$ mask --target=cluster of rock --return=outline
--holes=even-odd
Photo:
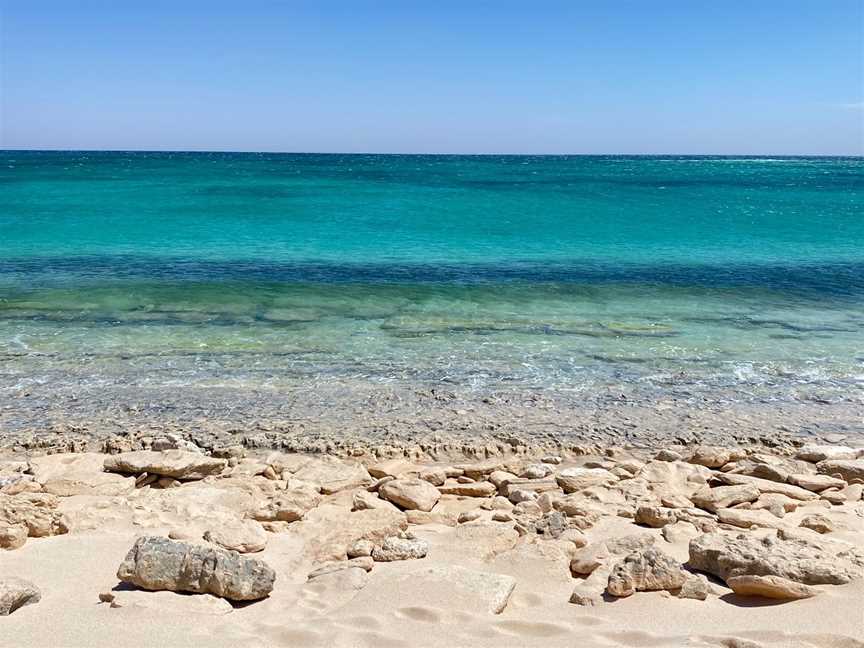
[[[832,507],[860,504],[864,487],[864,450],[837,446],[802,446],[793,457],[715,447],[669,448],[649,457],[614,447],[595,457],[496,458],[449,465],[418,465],[404,457],[371,464],[334,458],[274,453],[262,458],[247,457],[244,447],[218,448],[208,454],[178,439],[168,439],[151,449],[109,454],[56,455],[0,465],[0,549],[16,549],[32,538],[89,528],[88,510],[76,510],[73,521],[59,511],[63,497],[111,495],[126,503],[135,524],[144,527],[176,522],[167,538],[149,534],[136,541],[118,570],[117,578],[143,589],[206,593],[234,601],[258,600],[271,594],[277,575],[264,561],[245,555],[265,551],[271,533],[292,532],[304,541],[311,567],[308,580],[347,576],[357,589],[364,587],[376,563],[421,560],[431,549],[411,528],[431,524],[453,527],[457,536],[477,543],[479,557],[490,557],[524,543],[552,543],[566,553],[575,586],[570,602],[593,606],[608,597],[626,597],[642,591],[668,591],[682,598],[704,599],[716,591],[704,574],[720,579],[737,595],[793,599],[814,596],[817,586],[842,584],[864,576],[864,554],[859,546],[833,539]],[[489,609],[500,613],[516,584],[500,575],[463,569],[449,574],[466,588],[495,592]],[[38,599],[38,590],[0,581],[0,612]],[[632,533],[590,542],[591,528],[608,517],[632,521]],[[689,541],[689,559],[677,560],[666,546]],[[441,578],[441,573],[424,571],[427,578]]]

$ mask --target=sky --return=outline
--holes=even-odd
[[[864,0],[495,0],[209,1],[185,0],[0,0],[0,148],[435,153],[781,154],[864,155]]]

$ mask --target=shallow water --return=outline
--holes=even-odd
[[[680,385],[729,398],[798,399],[802,386],[842,398],[864,389],[864,160],[846,158],[535,157],[1,152],[0,157],[0,388],[9,396],[32,384],[114,387],[141,383],[166,389],[192,385],[275,390],[299,378],[433,385],[448,384],[483,392],[501,388],[583,393],[624,386],[661,396]]]

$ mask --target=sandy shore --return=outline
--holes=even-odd
[[[520,451],[480,458],[342,457],[267,452],[234,446],[199,448],[178,437],[138,437],[135,445],[159,450],[116,449],[115,454],[8,452],[0,460],[0,528],[25,527],[26,541],[0,551],[0,579],[23,578],[39,589],[41,599],[0,618],[0,646],[485,646],[707,646],[716,647],[861,646],[864,635],[864,502],[861,498],[864,451],[790,443],[769,451],[760,445],[713,448],[669,445],[652,449],[589,446],[545,456]],[[190,547],[232,547],[274,571],[272,590],[261,600],[239,602],[204,593],[150,591],[118,577],[118,569],[138,537],[169,537]],[[699,560],[698,539],[699,537],[769,539],[744,574],[786,574],[784,599],[734,593],[732,576]],[[809,598],[788,601],[790,582],[808,590]],[[634,584],[635,593],[624,596],[612,581]],[[639,544],[615,549],[621,539],[636,535]]]

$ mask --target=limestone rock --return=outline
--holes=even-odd
[[[292,522],[302,519],[306,513],[317,506],[321,502],[321,497],[317,491],[310,486],[295,486],[295,487],[276,493],[264,501],[259,502],[251,515],[257,521],[273,521]]]
[[[276,575],[273,569],[261,561],[219,548],[194,545],[155,536],[143,536],[136,541],[117,571],[118,579],[148,590],[164,590],[211,594],[231,600],[250,601],[267,597],[272,590]]]
[[[805,584],[843,584],[864,575],[864,552],[851,546],[835,547],[812,541],[780,530],[776,536],[757,537],[751,534],[732,535],[719,532],[702,535],[689,541],[689,567],[715,575],[725,580],[731,577],[747,575],[764,576],[777,576]]]
[[[711,590],[710,584],[705,576],[700,574],[688,574],[684,582],[679,591],[678,596],[680,598],[700,600],[706,600]]]
[[[793,600],[809,598],[819,593],[817,589],[801,583],[792,581],[782,577],[769,575],[765,576],[749,575],[729,577],[726,582],[735,594],[746,596],[758,596],[775,599]]]
[[[372,541],[361,539],[354,542],[347,550],[347,556],[350,558],[367,557],[372,555],[375,545]]]
[[[687,574],[682,568],[681,564],[655,547],[650,547],[632,552],[614,566],[608,580],[607,592],[613,596],[622,597],[629,596],[638,591],[676,590],[682,587],[687,579]]]
[[[227,465],[226,460],[205,456],[199,453],[180,450],[156,451],[142,450],[129,452],[108,456],[104,461],[104,469],[109,472],[114,472],[135,475],[145,473],[173,478],[180,480],[197,480],[212,475],[219,475]]]
[[[428,482],[418,479],[397,479],[384,484],[379,491],[380,497],[393,503],[404,509],[410,510],[431,511],[442,495],[439,490]]]
[[[351,462],[344,462],[332,456],[326,455],[325,456],[312,458],[307,461],[297,470],[293,474],[295,478],[305,482],[318,484],[323,495],[332,494],[346,490],[366,486],[373,481],[369,473],[362,464]]]
[[[226,549],[236,551],[240,553],[252,553],[262,551],[266,546],[268,538],[266,532],[259,522],[249,519],[223,523],[216,527],[205,532],[203,538]]]
[[[855,480],[860,480],[864,483],[864,459],[860,459],[838,460],[830,459],[817,463],[816,468],[819,473],[831,476],[838,475],[847,482],[851,483]]]
[[[97,453],[71,453],[48,455],[31,459],[30,467],[34,480],[42,485],[42,491],[62,497],[81,495],[102,495],[111,496],[128,494],[134,489],[135,483],[133,478],[103,471],[104,455]]]
[[[829,533],[834,530],[834,525],[828,517],[820,514],[813,514],[806,516],[800,521],[799,526],[803,528],[809,529],[821,534]]]
[[[724,508],[728,508],[736,504],[755,501],[759,497],[760,493],[759,489],[751,485],[732,485],[728,486],[721,486],[714,488],[704,488],[696,492],[691,498],[695,505],[708,511],[715,512],[719,509]]]
[[[307,580],[311,580],[341,570],[358,568],[368,572],[372,570],[374,565],[373,559],[368,556],[364,556],[342,561],[334,561],[320,565],[307,575]]]
[[[411,470],[412,466],[409,462],[403,459],[392,459],[369,466],[367,469],[371,476],[377,478],[389,477],[397,478],[402,474]]]
[[[570,564],[570,571],[576,575],[589,575],[599,567],[618,557],[649,548],[655,543],[655,537],[647,533],[642,534],[635,534],[599,542],[592,543],[574,552]]]
[[[729,485],[747,485],[755,487],[762,493],[768,494],[772,493],[785,495],[791,498],[803,501],[808,501],[816,499],[816,495],[812,492],[792,484],[782,483],[747,475],[728,473],[722,473],[717,475],[717,479]]]
[[[428,482],[434,486],[442,486],[446,481],[447,477],[445,469],[432,468],[421,471],[419,475],[420,479]]]
[[[778,518],[766,510],[752,510],[733,508],[724,508],[717,511],[718,520],[723,523],[733,526],[744,528],[758,527],[759,528],[779,528],[782,524]]]
[[[489,497],[495,494],[497,489],[492,483],[484,482],[474,482],[470,483],[446,485],[437,488],[443,494],[455,495],[467,497]]]
[[[840,460],[855,459],[860,457],[864,457],[864,448],[853,448],[845,446],[822,445],[816,444],[806,444],[800,448],[796,454],[796,458],[815,463],[821,462],[827,460]]]
[[[828,475],[816,474],[791,474],[788,478],[789,483],[793,484],[810,491],[818,493],[828,488],[842,488],[846,486],[846,482]]]
[[[380,543],[387,537],[397,535],[408,526],[405,513],[396,510],[378,509],[369,509],[346,513],[344,507],[324,504],[309,512],[302,521],[292,524],[291,532],[304,541],[308,557],[316,561],[339,560],[346,558],[346,549],[359,539]]]
[[[0,616],[7,616],[24,605],[33,604],[37,603],[41,598],[41,592],[35,585],[23,579],[11,577],[4,577],[0,579]]]
[[[711,468],[720,468],[731,460],[732,454],[730,450],[722,448],[710,446],[698,446],[693,451],[687,461],[691,463]]]
[[[28,527],[23,523],[7,523],[0,520],[0,549],[12,550],[19,548],[25,544],[28,537]]]
[[[558,486],[567,494],[576,492],[585,488],[596,485],[613,483],[619,480],[617,477],[607,470],[602,468],[569,468],[561,471],[556,475],[556,481]]]
[[[0,495],[0,524],[7,527],[22,524],[26,526],[29,537],[42,537],[63,534],[69,531],[68,523],[63,515],[57,510],[58,502],[56,496],[44,493],[21,493],[14,496]]]
[[[397,536],[392,536],[385,539],[380,547],[375,547],[372,552],[372,559],[376,562],[388,562],[424,558],[428,552],[428,544],[425,540],[413,538],[401,538]]]

